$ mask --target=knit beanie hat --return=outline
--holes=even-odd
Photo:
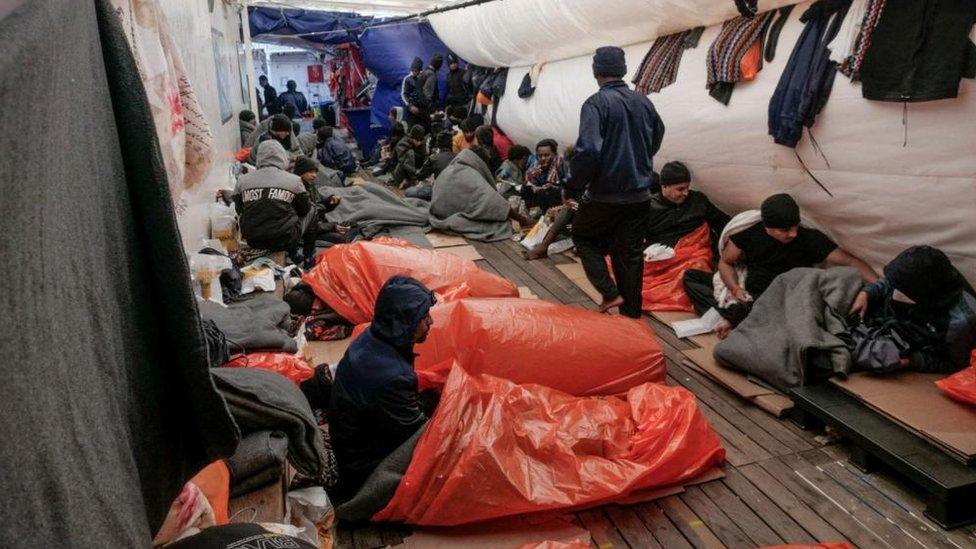
[[[438,148],[443,150],[447,149],[448,150],[452,148],[453,142],[453,134],[449,132],[441,132],[437,136],[436,144]]]
[[[800,211],[799,207],[795,201],[789,194],[782,193],[771,196],[764,200],[761,206],[761,218],[765,227],[775,229],[788,229],[800,225]]]
[[[410,130],[409,137],[416,140],[420,140],[424,138],[426,132],[422,125],[416,124]]]
[[[282,114],[277,114],[272,117],[270,125],[270,131],[277,132],[282,131],[292,131],[292,121],[286,116]]]
[[[934,305],[944,296],[956,293],[963,285],[960,274],[951,263],[948,257],[939,249],[929,246],[913,246],[903,251],[884,267],[884,277],[893,288],[901,292],[917,303],[922,304]]]
[[[293,170],[293,174],[300,176],[305,173],[312,171],[318,171],[318,167],[316,163],[308,157],[301,156],[296,159]]]
[[[473,132],[481,125],[479,120],[475,116],[471,116],[462,121],[460,125],[462,131],[467,132]]]
[[[411,67],[410,65],[411,70],[421,70],[423,67],[423,62],[419,57],[415,57],[411,63]]]
[[[621,77],[625,76],[627,69],[624,51],[620,47],[606,46],[597,49],[593,57],[592,69],[595,77]]]
[[[666,186],[687,183],[691,181],[690,172],[684,164],[678,161],[673,161],[665,164],[660,173],[660,186]]]
[[[443,64],[444,58],[442,54],[437,54],[432,57],[430,64],[435,71],[441,68]]]
[[[458,63],[459,59],[456,54],[452,53],[449,53],[447,57],[448,64]]]
[[[327,126],[323,126],[317,130],[316,134],[319,141],[324,143],[329,139],[333,137],[334,133],[334,128]]]
[[[328,124],[324,119],[320,118],[315,118],[313,121],[313,130],[317,131],[322,127],[327,126]]]

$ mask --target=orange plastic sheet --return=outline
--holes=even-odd
[[[611,316],[579,308],[532,299],[509,298],[505,299],[465,299],[436,305],[431,311],[434,322],[426,342],[415,346],[415,366],[421,390],[442,387],[456,362],[471,374],[488,374],[519,383],[535,383],[574,395],[596,395],[619,394],[645,382],[663,382],[666,376],[665,358],[654,333],[646,323],[620,316]]]
[[[710,264],[712,258],[711,241],[708,224],[703,225],[680,239],[675,247],[675,256],[670,259],[644,263],[642,307],[645,312],[658,311],[679,311],[692,312],[694,308],[684,289],[683,278],[685,271],[692,269],[707,271],[712,271]]]
[[[470,375],[461,368],[452,369],[436,412],[428,423],[403,478],[389,504],[372,519],[435,526],[450,526],[524,513],[581,508],[605,504],[646,490],[680,484],[723,462],[725,453],[717,436],[698,409],[693,395],[685,390],[651,382],[633,388],[623,397],[575,397],[538,385],[519,385],[496,377]]]
[[[314,367],[305,359],[298,355],[279,352],[259,352],[255,353],[234,355],[224,366],[229,367],[242,367],[263,369],[281,374],[297,384],[301,383],[314,375]]]
[[[971,353],[971,361],[970,366],[946,378],[936,381],[936,385],[949,396],[954,399],[963,403],[976,406],[976,348]]]
[[[517,287],[509,281],[480,269],[474,262],[447,252],[420,248],[396,239],[381,238],[374,240],[334,246],[319,254],[316,266],[303,276],[303,280],[313,288],[314,293],[340,315],[355,325],[372,320],[374,303],[383,284],[393,275],[400,274],[414,277],[437,294],[441,301],[467,297],[510,297],[519,295]]]

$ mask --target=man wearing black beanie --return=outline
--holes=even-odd
[[[761,221],[742,231],[731,235],[728,242],[722,250],[718,268],[723,282],[738,303],[728,308],[717,309],[725,321],[716,329],[722,339],[733,326],[742,321],[748,314],[754,301],[765,291],[776,277],[795,268],[820,266],[849,266],[858,269],[866,283],[874,283],[879,278],[874,270],[863,261],[840,248],[828,237],[818,230],[802,226],[799,206],[789,194],[775,194],[764,200],[760,208]],[[744,283],[739,278],[736,266],[746,266],[746,277]]]
[[[606,312],[618,306],[622,315],[640,318],[643,275],[643,243],[651,192],[653,165],[652,157],[659,150],[664,134],[664,125],[649,98],[630,89],[623,79],[627,71],[624,51],[617,47],[601,47],[593,56],[593,73],[600,88],[582,106],[579,135],[571,163],[569,189],[586,190],[573,223],[573,239],[589,280],[602,295],[601,311]],[[614,276],[610,277],[605,258],[609,252]]]
[[[409,126],[417,124],[429,124],[429,113],[423,93],[422,84],[419,79],[423,66],[423,62],[419,57],[415,57],[412,62],[410,68],[410,72],[404,77],[401,87],[401,99],[406,108],[406,119]]]
[[[690,189],[691,183],[691,175],[687,167],[681,162],[673,161],[664,165],[660,174],[660,191],[652,196],[650,203],[647,236],[647,244],[660,244],[674,248],[680,239],[696,230],[704,224],[708,225],[712,243],[717,241],[730,217],[713,205],[704,193]]]

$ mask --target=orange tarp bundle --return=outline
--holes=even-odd
[[[372,519],[435,526],[449,526],[526,513],[597,506],[653,489],[680,484],[723,462],[725,453],[717,436],[698,409],[693,395],[684,389],[649,383],[634,387],[622,397],[576,397],[538,385],[519,385],[496,377],[470,375],[461,368],[453,368],[445,386],[438,409],[425,428],[406,473],[389,504]]]
[[[680,239],[675,247],[675,256],[669,259],[644,263],[642,307],[645,312],[656,311],[677,311],[694,312],[693,306],[684,289],[683,278],[685,271],[692,269],[706,271],[712,271],[710,264],[712,258],[711,241],[708,224],[703,225]]]
[[[239,367],[256,368],[274,372],[285,376],[296,384],[300,384],[314,375],[314,368],[306,359],[299,355],[281,352],[254,352],[256,353],[234,355],[224,366],[229,367]]]
[[[488,374],[521,384],[534,383],[574,395],[602,395],[623,393],[636,386],[648,382],[663,382],[667,373],[664,355],[651,328],[644,322],[619,316],[610,316],[579,308],[532,299],[504,299],[465,299],[436,305],[431,311],[434,322],[426,342],[415,346],[415,367],[421,389],[438,388],[444,384],[455,362],[472,374]]]
[[[949,396],[954,399],[963,403],[976,406],[976,348],[971,353],[971,361],[970,366],[946,378],[937,381],[935,384]]]
[[[518,288],[509,281],[480,269],[474,262],[443,251],[424,249],[396,239],[381,238],[374,240],[334,246],[319,254],[315,268],[304,275],[303,280],[312,287],[314,293],[340,315],[354,325],[372,320],[374,303],[383,284],[394,275],[400,274],[414,277],[438,295],[439,300],[445,301],[465,297],[513,297],[518,295]]]

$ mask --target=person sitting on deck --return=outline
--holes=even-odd
[[[293,131],[292,122],[283,114],[277,114],[260,123],[257,128],[249,137],[246,146],[252,148],[249,159],[252,164],[257,163],[257,152],[260,144],[270,140],[274,140],[280,143],[287,154],[290,160],[304,154],[302,147]]]
[[[704,193],[690,189],[691,183],[691,175],[687,167],[681,162],[673,161],[664,165],[660,174],[661,191],[652,195],[646,240],[648,244],[661,244],[674,249],[680,239],[707,223],[713,242],[717,242],[730,217],[713,205]]]
[[[289,159],[285,150],[278,140],[267,140],[258,144],[257,159],[257,170],[242,176],[237,180],[233,199],[240,218],[240,226],[243,238],[250,247],[272,251],[295,252],[301,239],[301,221],[310,211],[309,196],[300,177],[287,172]]]
[[[436,179],[440,174],[451,162],[456,156],[452,148],[452,143],[453,135],[447,132],[440,132],[436,137],[434,144],[436,151],[429,156],[427,160],[421,168],[417,175],[417,179],[422,182],[431,177]],[[406,190],[405,197],[419,198],[430,201],[431,196],[432,184],[421,183]]]
[[[727,306],[717,306],[712,283],[713,274],[695,270],[688,270],[684,276],[684,287],[699,314],[714,306],[723,318],[715,329],[720,339],[724,339],[732,328],[746,318],[751,310],[752,304],[768,287],[776,276],[798,267],[812,267],[822,264],[829,266],[848,266],[856,268],[868,284],[879,279],[874,270],[863,261],[840,248],[828,237],[818,230],[801,225],[800,208],[789,194],[777,194],[767,198],[761,205],[760,220],[730,234],[728,241],[722,249],[718,268],[721,279],[732,299]],[[739,271],[745,269],[745,280],[740,279]],[[738,217],[730,222],[730,227],[736,223]]]
[[[242,147],[244,147],[250,136],[257,128],[257,118],[254,112],[249,110],[242,110],[239,114],[239,127]]]
[[[318,165],[312,159],[301,157],[296,160],[293,173],[301,178],[310,198],[311,210],[302,221],[302,227],[303,255],[306,261],[305,268],[311,268],[314,264],[314,258],[316,247],[325,248],[337,244],[346,243],[349,232],[349,227],[332,222],[326,218],[326,214],[337,208],[341,201],[341,196],[337,195],[322,196],[315,185],[319,171]]]
[[[456,154],[466,149],[472,148],[478,144],[475,133],[477,129],[483,123],[483,118],[479,116],[470,116],[461,123],[461,131],[454,136],[453,143],[453,150]]]
[[[348,500],[355,494],[373,471],[386,457],[417,432],[429,418],[422,409],[417,379],[414,369],[414,345],[425,341],[432,323],[429,311],[436,301],[435,295],[418,281],[398,274],[385,283],[376,300],[374,318],[368,329],[354,340],[337,366],[332,386],[328,411],[330,437],[339,470],[339,482],[330,495],[336,503]]]
[[[871,328],[883,325],[891,328],[907,346],[889,358],[890,364],[883,363],[878,353],[854,353],[858,368],[877,371],[905,368],[928,373],[952,373],[969,365],[971,353],[976,344],[976,293],[942,250],[928,246],[915,246],[906,249],[884,267],[884,278],[869,285],[855,298],[850,314],[863,320],[868,330],[854,329],[852,336],[857,348],[863,347],[877,349],[875,345],[864,345],[864,339],[870,341],[885,337],[886,331],[876,331]]]
[[[334,136],[334,128],[327,126],[323,126],[317,130],[317,154],[319,162],[324,166],[338,171],[343,174],[343,180],[357,171],[358,167],[354,156],[346,143]]]
[[[482,125],[477,128],[475,132],[475,138],[478,144],[486,149],[489,154],[489,160],[488,165],[492,173],[496,173],[501,166],[502,162],[502,157],[500,152],[494,143],[494,132],[490,125]]]
[[[528,170],[525,177],[525,182],[521,190],[521,195],[528,208],[538,207],[544,213],[562,203],[563,186],[567,179],[567,174],[565,164],[557,154],[558,146],[554,139],[544,139],[536,145],[536,155],[538,159],[538,165]]]
[[[498,189],[501,194],[507,198],[511,196],[518,196],[525,181],[525,173],[531,153],[527,147],[520,145],[514,145],[509,149],[508,157],[502,164],[495,174]]]
[[[399,140],[395,148],[396,164],[392,174],[392,183],[402,189],[408,188],[416,183],[418,171],[426,160],[425,147],[425,129],[419,124],[412,127],[408,136]]]

